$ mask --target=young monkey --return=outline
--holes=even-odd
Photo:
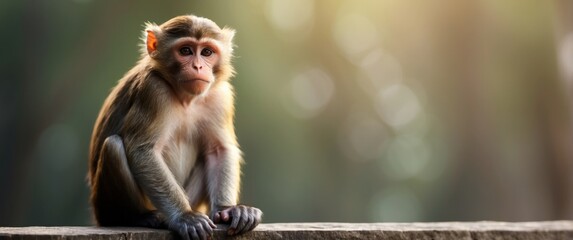
[[[173,18],[159,26],[148,23],[144,35],[144,45],[140,61],[119,82],[105,101],[96,121],[91,140],[88,179],[91,190],[90,200],[97,223],[102,226],[137,226],[169,229],[176,232],[184,239],[206,239],[212,235],[216,223],[229,223],[228,234],[233,235],[251,231],[261,222],[262,212],[256,208],[237,204],[240,184],[241,153],[237,142],[233,124],[234,106],[234,92],[229,80],[235,73],[231,64],[234,30],[220,27],[208,19],[191,15]]]

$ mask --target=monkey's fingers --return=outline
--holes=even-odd
[[[188,239],[190,235],[192,237],[190,238],[194,240],[198,240],[200,239],[195,227],[194,226],[190,226],[188,229],[187,237]]]
[[[253,230],[262,220],[262,214],[263,214],[261,210],[257,208],[250,208],[253,210],[254,214],[254,221],[249,231]]]
[[[244,232],[246,226],[248,225],[249,221],[249,217],[250,215],[245,207],[241,207],[239,208],[240,212],[239,222],[235,230],[235,234],[240,234]]]
[[[233,207],[228,210],[232,211],[230,213],[232,217],[231,219],[231,223],[229,227],[228,232],[229,235],[233,235],[235,234],[239,223],[241,218],[241,213],[238,207]]]
[[[258,217],[258,213],[256,208],[249,208],[249,223],[245,227],[245,231],[252,231],[258,224],[260,220]]]
[[[255,216],[254,216],[250,219],[251,221],[249,223],[248,227],[245,227],[245,231],[247,232],[251,231],[258,226],[259,222],[257,220]]]
[[[191,239],[189,235],[189,229],[186,224],[181,225],[183,226],[178,226],[176,230],[176,231],[180,237],[184,240],[191,240]]]
[[[242,218],[242,220],[246,218],[245,223],[243,228],[239,227],[237,230],[237,233],[240,234],[251,231],[252,230],[258,225],[260,221],[260,217],[262,212],[258,209],[253,207],[244,207],[242,212],[242,216],[246,216]]]
[[[207,231],[209,235],[213,235],[212,234],[214,230],[213,229],[218,227],[209,219],[207,217],[206,219],[202,219],[203,228]]]
[[[199,223],[195,225],[195,230],[197,233],[197,234],[201,240],[206,240],[210,234],[208,234],[209,229],[211,232],[212,230],[209,226],[205,226],[201,223]],[[207,227],[208,229],[208,230],[206,229]]]
[[[208,225],[212,227],[213,228],[217,228],[217,226],[214,222],[207,218]]]
[[[241,234],[249,231],[249,230],[253,224],[254,220],[254,216],[252,215],[252,214],[248,213],[244,214],[245,217],[241,221],[245,223],[243,224],[240,223],[238,228],[236,234]]]

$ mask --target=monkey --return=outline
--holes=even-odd
[[[131,226],[169,229],[185,239],[207,239],[212,235],[217,223],[228,224],[227,235],[241,234],[252,230],[261,222],[262,212],[259,208],[238,204],[241,168],[243,160],[234,129],[234,90],[229,81],[236,74],[232,63],[235,30],[227,27],[220,28],[213,20],[193,15],[183,15],[171,19],[162,24],[146,23],[142,39],[141,56],[137,64],[121,78],[104,102],[95,123],[90,144],[87,181],[90,188],[90,203],[96,223],[100,226]]]

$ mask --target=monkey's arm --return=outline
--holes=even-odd
[[[229,223],[228,235],[232,235],[239,234],[253,230],[261,221],[262,213],[258,208],[242,205],[237,205],[238,200],[240,171],[241,154],[237,146],[232,144],[228,144],[215,151],[206,155],[207,164],[207,173],[210,179],[208,189],[211,201],[211,217],[215,223]]]
[[[208,190],[210,199],[211,211],[226,206],[233,206],[237,204],[240,185],[240,173],[241,153],[237,146],[228,143],[217,146],[206,155],[206,162],[208,182]]]
[[[179,185],[163,160],[162,156],[155,150],[157,143],[149,143],[147,144],[142,144],[128,151],[128,163],[134,177],[143,191],[157,209],[164,214],[167,219],[171,220],[175,219],[185,212],[192,211],[185,194]]]
[[[241,151],[238,146],[234,129],[233,120],[234,111],[232,98],[227,98],[228,102],[223,102],[224,115],[214,119],[218,120],[211,130],[213,134],[209,136],[206,154],[206,162],[208,182],[208,190],[211,210],[210,215],[215,223],[230,223],[228,234],[233,235],[243,233],[254,229],[261,221],[262,213],[259,209],[243,205],[238,205],[238,198],[240,187],[240,169],[242,161]],[[232,87],[226,88],[222,86],[223,91],[232,91]],[[226,92],[226,96],[232,96],[231,92]]]
[[[212,89],[210,99],[207,99],[207,104],[212,105],[213,112],[210,123],[206,124],[208,134],[204,136],[206,144],[205,154],[207,179],[211,213],[222,207],[237,205],[240,188],[240,171],[242,160],[241,152],[239,148],[235,133],[233,120],[234,116],[234,110],[233,87],[227,82],[223,82]],[[210,101],[212,99],[217,101]]]

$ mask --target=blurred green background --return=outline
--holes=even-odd
[[[428,1],[367,0],[290,0],[200,1],[178,0],[156,1],[44,0],[0,1],[0,85],[0,226],[45,225],[91,225],[86,182],[88,144],[94,122],[103,100],[117,81],[138,59],[139,39],[145,21],[161,23],[177,15],[193,13],[237,29],[235,63],[238,73],[233,82],[237,91],[236,129],[245,157],[241,202],[262,208],[265,222],[345,221],[343,222],[494,220],[511,221],[573,219],[573,87],[573,1],[432,0]]]

